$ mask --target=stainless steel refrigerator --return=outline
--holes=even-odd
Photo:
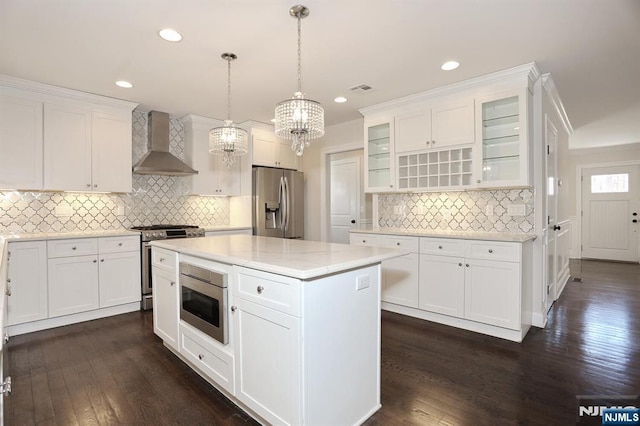
[[[303,173],[291,170],[261,167],[255,167],[253,171],[253,234],[259,236],[299,239],[304,239],[304,184]]]

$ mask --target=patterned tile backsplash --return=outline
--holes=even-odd
[[[378,225],[382,228],[406,228],[415,230],[426,229],[491,232],[524,233],[534,232],[534,196],[533,189],[502,189],[498,190],[482,190],[459,192],[425,193],[381,194],[378,199]],[[524,210],[523,216],[514,214],[517,209]]]
[[[230,211],[228,198],[189,196],[190,185],[188,178],[171,176],[145,175],[133,175],[133,192],[129,194],[106,194],[47,192],[0,192],[0,233],[7,234],[38,232],[53,232],[120,229],[133,226],[163,223],[184,224],[194,224],[203,227],[217,227],[229,225]],[[133,162],[134,164],[147,152],[147,112],[133,111]],[[180,121],[172,118],[170,124],[170,151],[179,158],[184,159],[184,131]]]

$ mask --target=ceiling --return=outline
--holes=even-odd
[[[572,148],[640,143],[640,0],[321,0],[303,0],[311,15],[302,22],[303,92],[325,106],[327,126],[359,118],[359,108],[534,61],[543,73],[551,73],[575,132],[569,141]],[[232,67],[232,117],[237,123],[250,119],[269,123],[276,103],[291,96],[296,89],[296,21],[287,14],[295,0],[0,0],[0,73],[7,75],[141,103],[141,110],[162,110],[178,117],[190,113],[222,119],[226,117],[226,63],[219,55],[228,51],[239,55]],[[167,27],[180,31],[184,37],[180,43],[165,43],[156,32]],[[444,72],[439,65],[452,58],[462,63],[457,70]],[[364,83],[374,88],[366,94],[351,93],[348,89]],[[135,85],[131,90],[115,87],[115,80],[129,80]],[[348,103],[337,104],[332,101],[338,94],[348,97]]]

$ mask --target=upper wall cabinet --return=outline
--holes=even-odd
[[[528,118],[530,97],[526,89],[502,92],[476,99],[477,115],[476,121],[478,137],[481,141],[475,152],[476,182],[479,187],[525,186],[530,184],[529,160],[529,136]]]
[[[40,101],[19,97],[19,90],[11,94],[0,86],[0,189],[29,189],[38,190],[43,188],[43,118],[42,113],[43,105]]]
[[[131,168],[132,151],[131,113],[137,104],[129,102],[61,88],[0,75],[0,148],[4,154],[0,159],[0,189],[120,192],[130,192],[132,187]]]
[[[190,176],[193,194],[204,195],[231,196],[240,195],[242,166],[240,158],[229,168],[222,162],[222,156],[209,153],[209,132],[212,128],[222,126],[223,122],[213,119],[189,115],[182,119],[185,131],[185,161],[198,171],[198,174]]]
[[[277,138],[273,132],[260,129],[251,129],[252,149],[252,165],[283,168],[297,170],[298,168],[298,157],[291,148],[291,142]]]
[[[365,120],[364,132],[365,144],[365,152],[364,154],[366,167],[365,180],[365,192],[387,192],[395,190],[394,185],[395,178],[394,161],[395,157],[394,150],[394,122],[392,117],[387,119],[371,120]]]
[[[428,105],[423,105],[412,112],[398,114],[395,118],[395,154],[414,151],[422,151],[426,149],[440,149],[454,145],[471,144],[475,143],[474,112],[474,101],[472,97]]]

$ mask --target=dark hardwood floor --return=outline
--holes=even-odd
[[[551,310],[548,326],[544,329],[532,328],[522,345],[383,311],[382,334],[382,409],[367,421],[366,425],[424,425],[439,424],[462,425],[568,425],[576,423],[576,395],[619,394],[640,394],[640,265],[582,261],[581,268],[582,283],[569,282],[562,296]],[[224,425],[255,424],[251,419],[170,353],[152,332],[151,312],[137,312],[16,337],[9,342],[11,376],[14,384],[6,421],[7,425],[51,424],[62,425],[122,424],[139,425],[189,424]]]

